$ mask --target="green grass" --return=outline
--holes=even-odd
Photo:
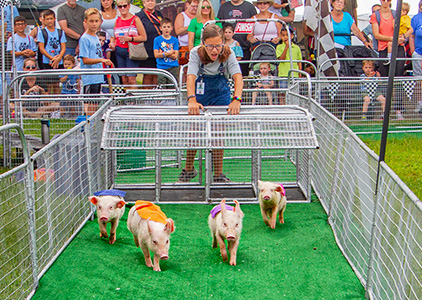
[[[422,199],[422,134],[389,134],[386,150],[385,162],[415,194],[420,199]],[[362,141],[378,154],[380,150],[380,135],[364,135],[359,137],[363,140]]]
[[[241,205],[245,214],[243,231],[238,252],[237,266],[231,266],[226,262],[222,262],[219,251],[211,248],[211,238],[207,224],[207,219],[211,206],[199,205],[161,205],[163,211],[175,220],[176,230],[171,239],[170,260],[161,263],[162,272],[158,274],[145,266],[143,256],[139,248],[135,247],[132,236],[126,227],[127,211],[118,228],[116,244],[109,245],[107,240],[99,238],[99,232],[97,220],[88,223],[40,281],[40,285],[33,299],[229,299],[364,299],[364,289],[336,245],[331,229],[327,224],[327,216],[318,201],[314,201],[310,204],[288,204],[285,215],[285,223],[272,230],[263,223],[258,205]]]

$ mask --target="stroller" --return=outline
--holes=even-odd
[[[256,61],[260,60],[265,61],[277,61],[276,48],[272,44],[266,43],[261,43],[252,51],[251,56],[251,60]],[[253,79],[250,86],[252,88],[257,88],[257,83],[260,82],[262,83],[260,79],[260,63],[251,63],[249,67],[250,69],[249,73],[249,77]],[[257,99],[259,103],[266,103],[268,99],[271,104],[274,97],[271,92],[266,92],[261,91],[257,92],[252,92],[252,104],[254,104]],[[277,67],[278,63],[274,62],[269,62],[270,70],[269,74],[270,78],[269,82],[266,83],[272,83],[276,88],[276,81]]]

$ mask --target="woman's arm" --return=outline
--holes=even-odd
[[[413,33],[412,33],[409,38],[409,45],[411,54],[413,54],[415,50],[415,37]]]
[[[372,50],[372,43],[366,40],[365,36],[363,34],[356,25],[356,23],[353,23],[351,27],[351,30],[355,36],[359,38],[364,44],[367,48],[371,48]]]
[[[237,98],[241,99],[242,94],[243,90],[243,80],[242,75],[241,73],[237,73],[232,76],[234,83],[234,97]],[[240,110],[241,102],[237,100],[232,100],[229,106],[228,110],[228,114],[235,115],[239,114]]]
[[[393,37],[391,36],[387,36],[380,34],[379,30],[379,26],[378,23],[372,23],[372,27],[374,38],[380,41],[387,41],[391,42],[393,41]]]
[[[199,109],[203,110],[203,105],[199,103],[196,101],[196,97],[189,97],[191,96],[195,96],[195,87],[197,75],[189,74],[188,76],[187,74],[187,79],[186,83],[188,100],[188,114],[191,115],[199,115]]]
[[[174,29],[176,34],[179,35],[183,35],[187,33],[188,33],[188,28],[189,26],[184,27],[183,25],[184,23],[184,17],[182,13],[179,13],[176,17],[176,18],[174,22]]]
[[[292,23],[294,20],[295,15],[295,11],[293,10],[291,10],[288,15],[289,16],[283,17],[285,16],[275,16],[287,23]]]
[[[192,50],[193,46],[194,48],[194,42],[195,34],[194,32],[190,32],[189,30],[188,35],[188,45],[189,51]]]

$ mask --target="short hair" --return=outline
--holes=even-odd
[[[230,28],[234,33],[235,29],[235,28],[233,24],[227,23],[223,26],[223,32],[228,28]]]
[[[24,22],[26,24],[27,22],[25,17],[23,16],[16,16],[14,19],[14,24],[16,25],[17,22]]]
[[[46,9],[48,10],[43,10],[42,13],[43,18],[46,18],[48,16],[53,16],[55,18],[56,16],[54,11],[50,9]]]
[[[331,0],[330,3],[331,7],[333,7],[333,3],[337,1],[335,0]],[[347,4],[347,0],[343,0],[345,7]]]
[[[271,64],[268,62],[261,62],[259,65],[260,68],[262,65],[267,65],[268,68],[271,69]]]
[[[98,37],[102,37],[106,38],[106,32],[104,31],[97,31],[96,34]]]
[[[402,4],[402,10],[406,11],[408,14],[410,10],[410,5],[408,3],[404,2]]]
[[[172,20],[166,17],[165,17],[161,20],[160,25],[166,24],[170,24],[173,25]]]
[[[373,68],[375,66],[375,62],[372,60],[363,60],[362,63],[362,67],[366,64],[370,64]]]
[[[74,56],[70,54],[68,54],[63,57],[63,61],[67,60],[72,62],[74,65],[76,61]]]
[[[217,37],[221,37],[223,39],[223,29],[215,24],[210,24],[203,29],[202,36],[202,42],[204,43],[205,40],[211,38]]]
[[[100,16],[100,19],[102,19],[102,16],[99,10],[96,8],[91,7],[91,8],[86,9],[84,13],[84,19],[86,20],[92,15],[96,14]]]
[[[32,62],[36,65],[34,66],[37,66],[37,62],[36,62],[35,58],[29,57],[31,58],[26,58],[23,63],[24,68],[25,67],[27,62],[31,61]]]
[[[122,2],[124,2],[129,5],[130,5],[131,0],[117,0],[115,1],[117,5]]]

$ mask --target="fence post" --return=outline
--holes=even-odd
[[[94,176],[92,172],[92,159],[91,155],[92,151],[91,144],[91,140],[90,136],[91,132],[90,119],[89,117],[84,128],[84,132],[86,147],[87,165],[88,181],[88,185],[89,195],[93,195],[93,187],[92,183],[93,177]]]
[[[374,248],[375,238],[375,234],[377,229],[376,225],[377,219],[377,212],[379,204],[379,201],[381,197],[381,191],[377,191],[375,199],[373,215],[370,244],[370,250],[368,264],[368,269],[366,285],[365,292],[365,297],[368,299],[372,299],[372,295],[374,270],[373,268],[374,266],[375,246]],[[382,170],[381,164],[380,167],[379,172],[381,174]],[[382,181],[382,176],[379,176],[380,181]],[[379,188],[380,184],[378,187]]]

